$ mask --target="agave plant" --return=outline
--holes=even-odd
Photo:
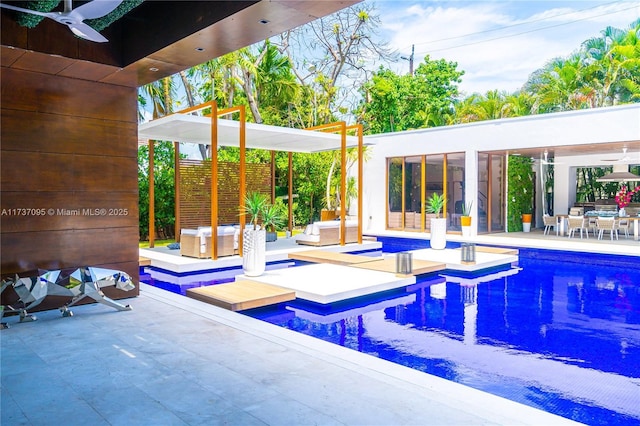
[[[462,215],[465,216],[471,216],[471,208],[472,210],[473,201],[471,201],[471,202],[463,204],[462,209]]]
[[[263,215],[265,208],[268,204],[268,200],[266,195],[258,192],[251,192],[246,195],[244,201],[244,209],[245,213],[249,216],[249,223],[253,224],[253,229],[260,229],[258,222],[261,215]]]
[[[262,223],[265,228],[273,232],[280,228],[282,228],[284,224],[284,217],[281,206],[275,204],[265,203],[264,207],[261,213],[262,217]]]
[[[443,194],[439,195],[434,192],[431,197],[427,199],[427,203],[426,211],[429,213],[434,213],[436,216],[436,218],[439,218],[443,207],[445,203],[446,199]]]

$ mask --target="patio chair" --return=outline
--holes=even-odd
[[[614,234],[618,240],[618,223],[615,217],[598,217],[597,221],[598,231],[598,239],[601,240],[604,234],[604,232],[609,231],[610,235],[610,239],[613,241]]]
[[[557,236],[559,233],[559,227],[558,218],[554,216],[551,216],[547,214],[543,214],[543,222],[545,226],[544,231],[544,235],[548,235],[549,231],[550,233],[551,228],[554,228]]]
[[[620,231],[624,231],[625,235],[625,238],[629,239],[629,232],[631,225],[631,221],[627,218],[620,218],[617,223],[618,230]]]
[[[568,215],[568,222],[569,232],[568,237],[571,238],[573,237],[576,231],[580,230],[580,238],[583,239],[583,231],[585,231],[587,239],[589,238],[588,220],[583,216],[576,216]]]

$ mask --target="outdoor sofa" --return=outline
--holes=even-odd
[[[317,246],[335,245],[340,244],[340,220],[333,220],[331,221],[318,221],[308,225],[303,233],[296,236],[296,240],[297,244]],[[357,242],[358,223],[357,220],[346,220],[345,224],[346,228],[345,243],[353,243]]]
[[[212,254],[212,250],[211,227],[200,227],[197,229],[182,229],[180,240],[180,255],[199,258],[210,258]],[[237,243],[235,243],[237,230],[234,226],[217,226],[217,244],[218,242],[217,253],[218,257],[225,256],[229,256],[234,254]]]

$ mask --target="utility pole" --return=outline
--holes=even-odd
[[[409,61],[410,69],[409,71],[411,76],[413,76],[413,72],[414,68],[413,66],[414,62],[414,51],[415,45],[412,45],[412,52],[410,56],[410,57],[407,58],[406,56],[401,56],[401,59],[407,60]]]

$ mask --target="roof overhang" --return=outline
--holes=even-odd
[[[634,174],[629,172],[613,172],[596,179],[597,182],[629,182],[640,181],[640,176]]]
[[[309,153],[341,149],[341,135],[339,134],[308,130],[297,129],[254,123],[246,123],[246,148],[291,152],[304,152]],[[155,140],[211,145],[211,118],[202,116],[178,114],[174,114],[139,125],[138,134],[138,139]],[[239,122],[234,120],[218,119],[218,146],[239,147]],[[347,148],[358,147],[358,136],[347,136]]]

